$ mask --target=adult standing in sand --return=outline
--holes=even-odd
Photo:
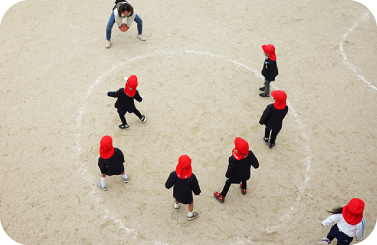
[[[106,30],[106,48],[110,48],[112,43],[111,38],[112,28],[115,22],[116,22],[118,27],[122,32],[126,32],[131,26],[134,20],[137,24],[138,33],[137,38],[141,40],[142,41],[146,41],[146,39],[143,35],[142,32],[143,22],[141,18],[136,14],[135,10],[132,5],[125,1],[116,0],[115,2],[116,4],[113,9],[113,11],[109,19]],[[122,19],[126,18],[126,23],[122,23]]]

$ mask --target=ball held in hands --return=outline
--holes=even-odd
[[[126,32],[129,28],[126,23],[122,23],[120,27],[119,28],[122,32]]]

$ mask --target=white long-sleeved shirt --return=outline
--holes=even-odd
[[[351,225],[347,223],[344,219],[342,214],[333,214],[326,219],[322,221],[322,225],[326,227],[327,226],[335,222],[337,222],[337,227],[338,225],[339,230],[346,234],[347,236],[351,237],[355,236],[358,241],[362,240],[365,226],[365,221],[364,219],[359,223],[355,225]]]
[[[127,18],[126,23],[128,27],[130,27],[135,18],[136,14],[136,12],[134,8],[134,13],[130,16],[126,17],[128,16],[119,16],[118,13],[118,8],[116,8],[114,10],[114,17],[116,22],[119,28],[120,25],[121,27],[122,21],[123,18]],[[122,4],[123,3],[118,3],[117,6],[117,7],[120,5],[118,4]]]

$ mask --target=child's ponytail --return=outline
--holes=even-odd
[[[341,214],[343,209],[343,207],[336,207],[338,208],[334,208],[330,211],[326,211],[329,213],[334,214]]]

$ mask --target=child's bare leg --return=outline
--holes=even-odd
[[[106,187],[106,174],[102,174],[101,172],[101,186],[102,188]]]
[[[193,202],[189,204],[188,208],[189,212],[193,212],[194,205]]]

